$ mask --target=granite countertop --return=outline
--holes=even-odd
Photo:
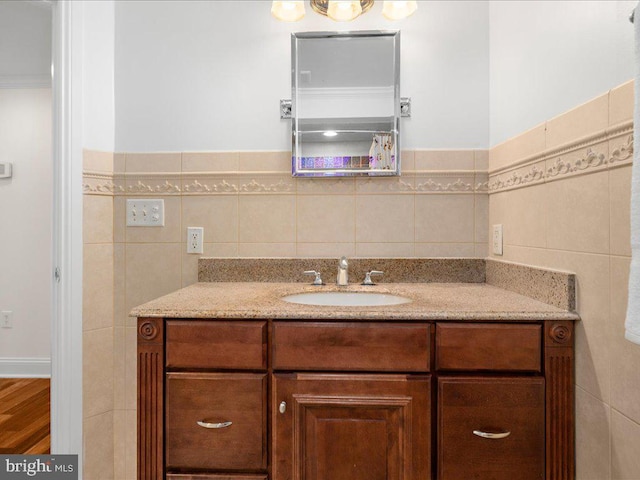
[[[516,320],[578,320],[579,316],[575,313],[487,283],[383,283],[373,286],[354,284],[344,287],[333,285],[315,286],[299,283],[267,282],[201,282],[187,287],[134,308],[129,315],[136,317],[253,319],[259,318],[275,319],[356,320],[481,320],[485,321]],[[358,307],[315,306],[294,304],[283,301],[281,297],[291,294],[320,291],[361,291],[394,294],[409,298],[413,302],[392,306]]]

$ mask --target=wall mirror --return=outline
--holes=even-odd
[[[309,32],[292,34],[292,175],[317,177],[360,175],[398,175],[400,171],[399,126],[400,112],[400,31],[361,31],[357,32]]]

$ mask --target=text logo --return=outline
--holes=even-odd
[[[0,455],[0,480],[27,480],[31,479],[44,480],[78,480],[78,455]]]

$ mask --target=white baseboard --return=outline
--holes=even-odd
[[[0,357],[0,378],[50,378],[51,374],[51,362],[50,358],[22,358]]]

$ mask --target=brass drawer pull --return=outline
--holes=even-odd
[[[219,429],[228,427],[232,425],[232,422],[230,421],[218,423],[211,423],[203,421],[197,421],[196,423],[200,426],[204,428],[213,429]]]
[[[508,437],[511,433],[510,431],[496,433],[490,432],[486,432],[479,430],[475,430],[474,429],[473,434],[480,437],[490,439],[500,439]]]

